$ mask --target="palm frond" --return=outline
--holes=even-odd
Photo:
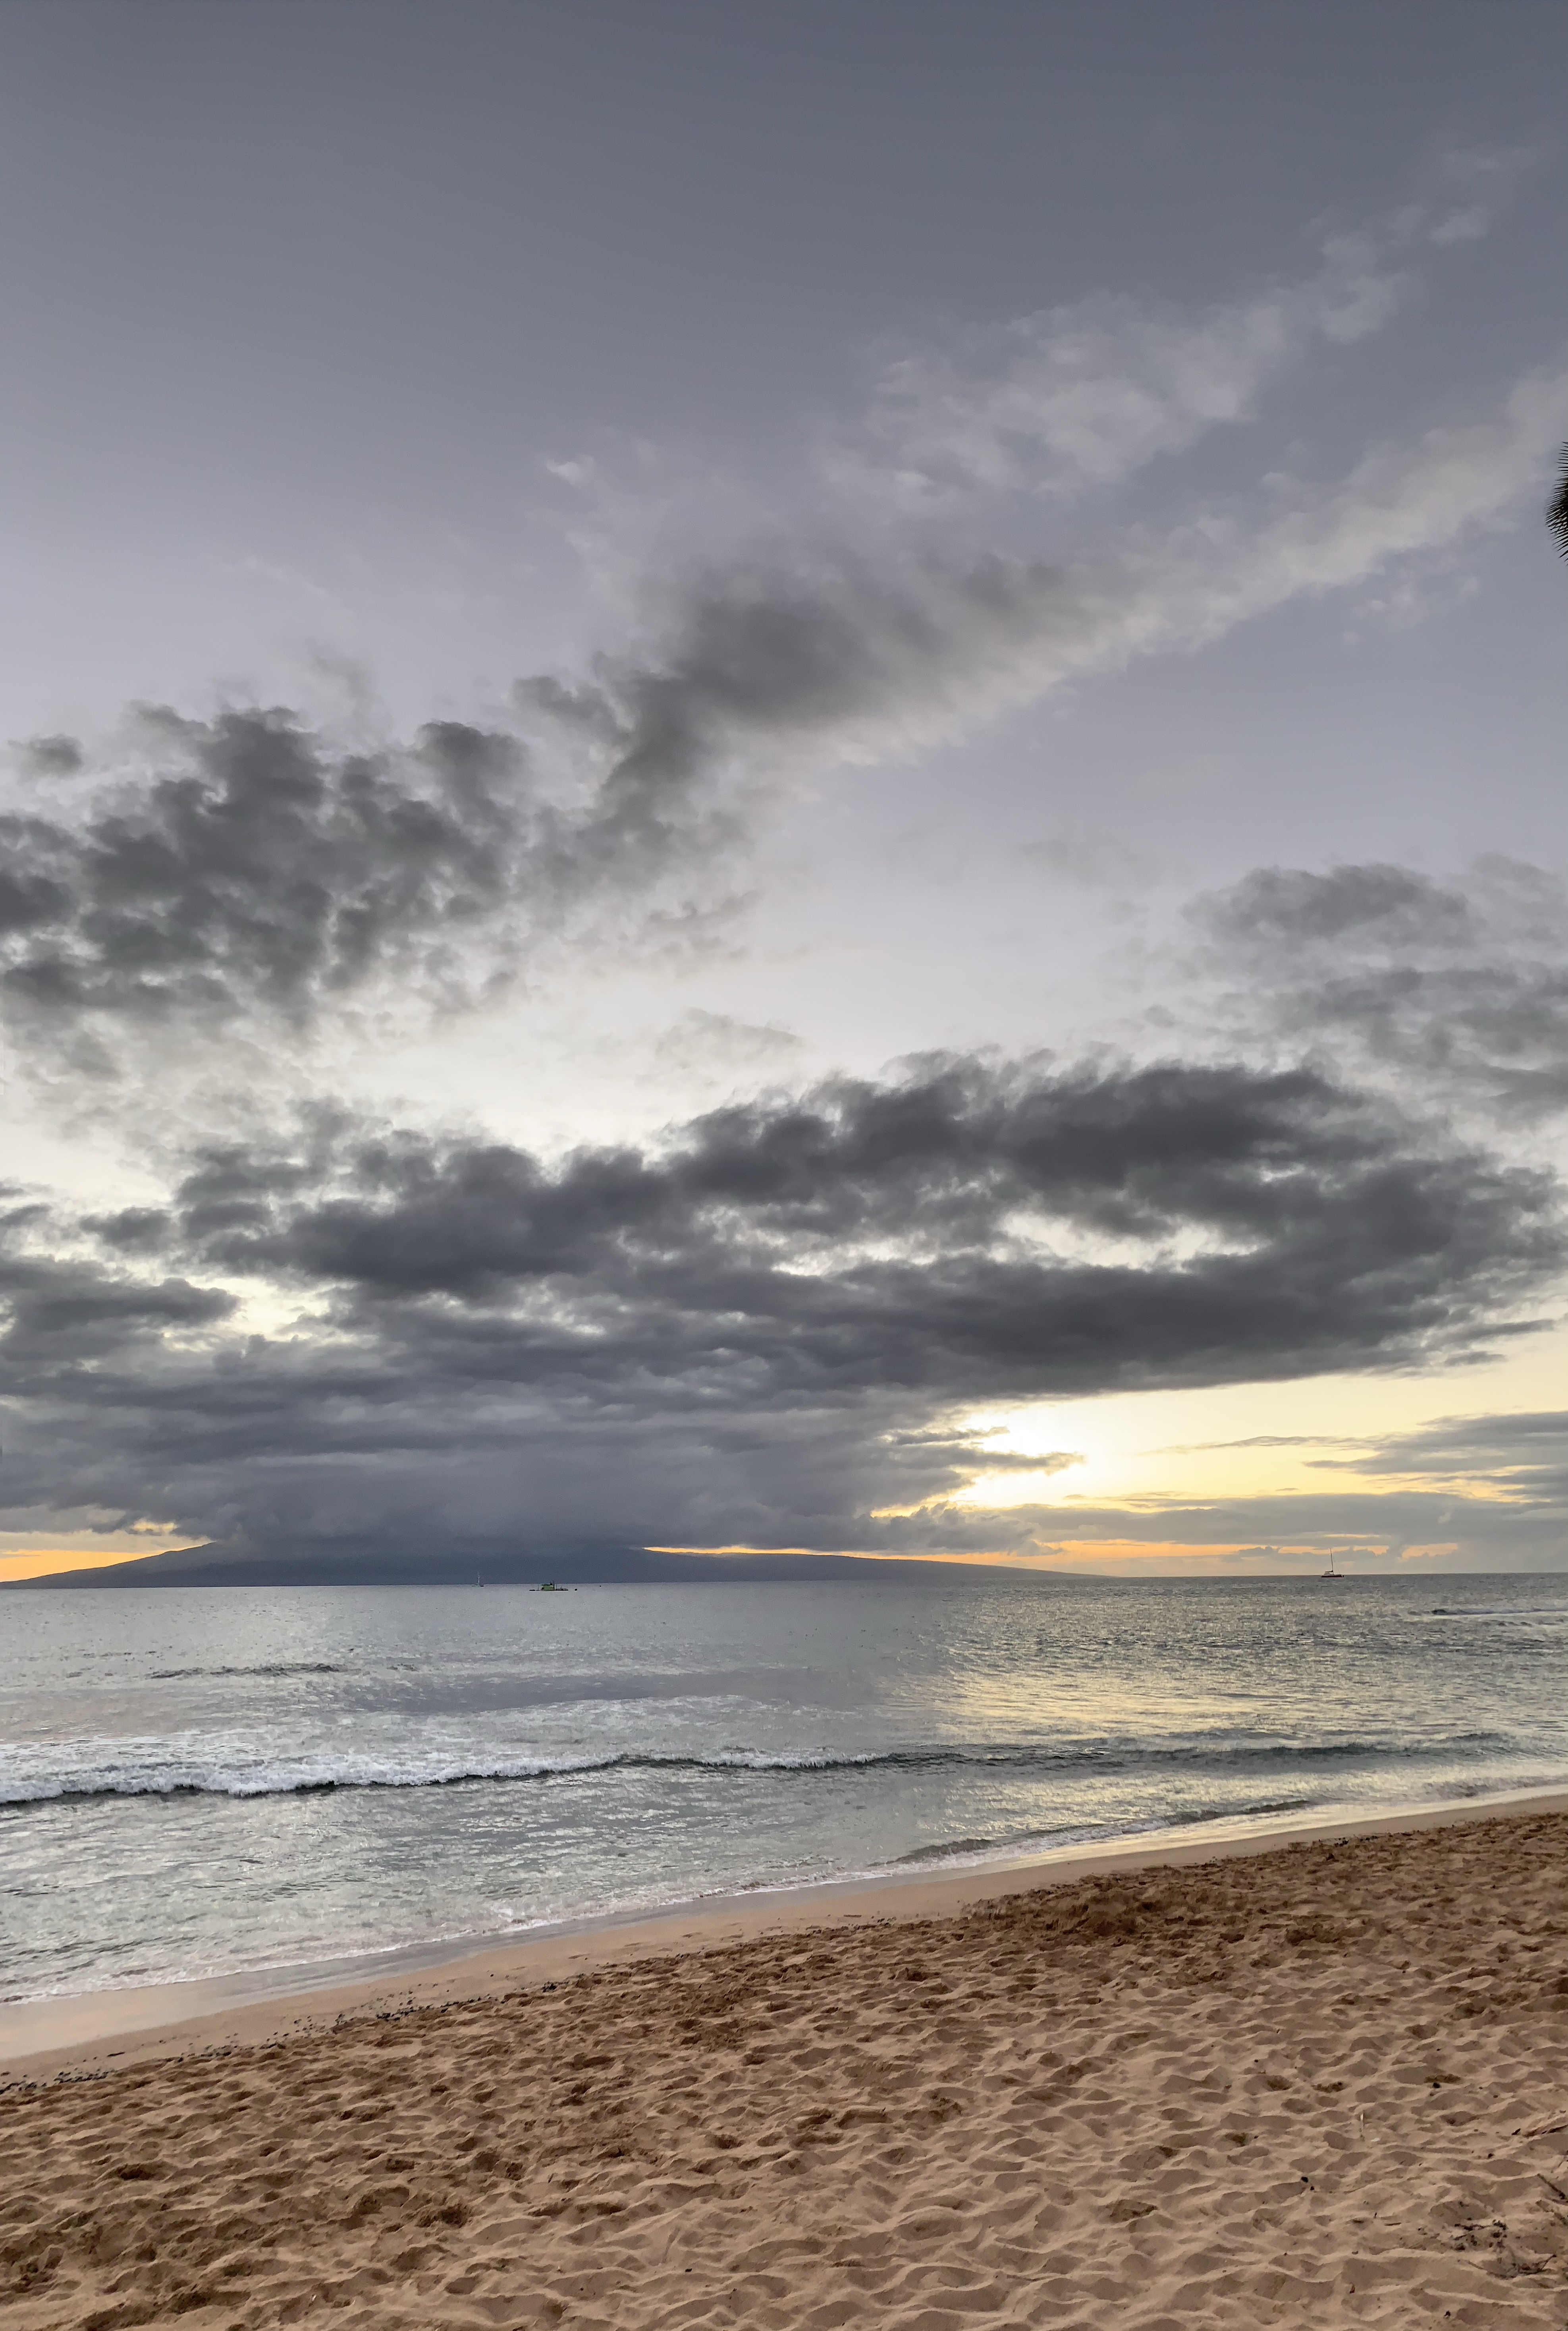
[[[1563,468],[1555,495],[1546,512],[1546,522],[1559,541],[1563,556],[1568,557],[1568,446],[1564,446],[1563,456]]]

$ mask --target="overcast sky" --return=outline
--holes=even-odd
[[[0,278],[5,303],[0,1005],[5,1042],[0,1576],[208,1541],[243,1560],[538,1555],[584,1575],[638,1546],[958,1554],[1090,1568],[1564,1565],[1563,1108],[1568,1105],[1564,573],[1541,519],[1568,417],[1560,128],[1568,27],[1558,0],[797,5],[7,0],[0,9]]]

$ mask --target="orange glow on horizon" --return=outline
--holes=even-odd
[[[913,1561],[1017,1565],[1018,1558],[1004,1547],[989,1552],[960,1551],[950,1553],[929,1549],[904,1551],[801,1546],[736,1545],[677,1545],[646,1546],[642,1550],[715,1558],[782,1556],[820,1559],[851,1559],[870,1562]]]
[[[0,1555],[0,1583],[22,1581],[76,1570],[105,1568],[151,1558],[162,1553],[192,1550],[187,1548],[155,1546],[145,1550],[119,1550],[109,1552],[88,1552],[73,1549],[35,1549],[15,1555]]]
[[[876,1550],[775,1546],[663,1546],[644,1547],[646,1551],[723,1558],[778,1556],[875,1562],[901,1562],[1047,1570],[1099,1563],[1153,1565],[1177,1561],[1230,1565],[1251,1548],[1248,1543],[1206,1545],[1150,1540],[1106,1539],[1055,1542],[1052,1546],[1019,1553],[1004,1547],[989,1551],[927,1549]],[[1280,1544],[1271,1549],[1278,1557],[1321,1564],[1329,1550],[1326,1544]],[[1335,1551],[1352,1560],[1358,1554],[1383,1553],[1383,1548],[1347,1547],[1342,1537],[1335,1540]],[[1259,1575],[1277,1575],[1275,1562],[1256,1564]]]

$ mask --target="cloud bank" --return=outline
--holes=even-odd
[[[955,1058],[881,1084],[849,1080],[703,1116],[657,1149],[584,1149],[552,1166],[518,1148],[318,1116],[295,1141],[216,1145],[194,1156],[162,1207],[87,1218],[68,1260],[61,1222],[19,1206],[8,1224],[0,1384],[13,1415],[3,1479],[10,1517],[65,1502],[253,1547],[325,1538],[540,1543],[583,1525],[657,1544],[940,1545],[954,1536],[948,1510],[889,1530],[886,1508],[946,1508],[985,1452],[952,1418],[987,1401],[1402,1365],[1472,1354],[1527,1322],[1542,1275],[1561,1264],[1564,1236],[1550,1177],[1505,1165],[1313,1072],[1170,1065],[1071,1072]],[[259,1333],[247,1309],[259,1285],[289,1324]]]

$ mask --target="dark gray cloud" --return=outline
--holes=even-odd
[[[85,766],[85,756],[78,740],[67,735],[57,734],[32,737],[15,748],[15,756],[21,766],[31,775],[42,777],[64,777],[78,775]]]
[[[1535,867],[1493,858],[1461,881],[1443,884],[1397,864],[1346,864],[1324,872],[1275,868],[1256,871],[1231,889],[1197,901],[1193,911],[1221,966],[1246,968],[1246,1014],[1292,1042],[1325,1044],[1363,1070],[1394,1070],[1430,1104],[1440,1092],[1531,1120],[1568,1107],[1568,902],[1558,881]]]
[[[261,1013],[300,1024],[378,980],[405,996],[467,1002],[505,974],[519,951],[567,928],[575,912],[612,902],[666,922],[693,909],[689,889],[745,832],[741,795],[723,804],[713,781],[739,759],[764,783],[771,762],[806,745],[853,750],[857,723],[869,719],[917,735],[953,675],[1036,631],[1060,595],[1064,635],[1084,613],[1046,571],[1000,562],[889,584],[841,561],[811,567],[733,566],[689,576],[660,592],[652,641],[641,654],[602,659],[581,687],[545,679],[518,684],[518,712],[565,782],[547,791],[520,737],[447,721],[427,726],[407,750],[347,751],[284,710],[242,708],[204,722],[164,711],[138,717],[139,771],[84,804],[76,820],[18,812],[0,817],[0,1003],[35,1036],[126,1025],[215,1024]],[[81,747],[59,737],[32,748],[33,772],[64,774],[82,766]]]
[[[1408,867],[1385,863],[1340,865],[1326,872],[1274,867],[1254,870],[1229,890],[1201,902],[1196,911],[1222,937],[1248,946],[1292,946],[1370,937],[1390,949],[1420,941],[1469,941],[1477,921],[1470,902],[1459,890],[1443,887]]]
[[[695,763],[735,750],[826,738],[834,751],[853,743],[857,723],[869,719],[917,739],[936,718],[955,684],[965,688],[965,709],[991,659],[1053,643],[1065,652],[1095,635],[1107,611],[1090,590],[1088,576],[1016,558],[989,556],[955,566],[927,557],[877,566],[841,553],[736,560],[691,568],[654,599],[654,645],[646,663],[603,658],[595,684],[567,696],[556,688],[541,702],[565,710],[616,747],[612,792],[657,802],[664,787],[684,782]]]
[[[13,1419],[0,1491],[9,1510],[82,1506],[227,1540],[464,1545],[509,1531],[520,1537],[837,1546],[995,1542],[997,1524],[948,1508],[903,1524],[887,1510],[949,1500],[986,1451],[951,1419],[996,1400],[1392,1366],[1470,1353],[1513,1329],[1563,1246],[1551,1182],[1445,1140],[1316,1072],[1180,1066],[1074,1072],[960,1059],[923,1062],[897,1082],[850,1080],[711,1112],[653,1148],[586,1148],[552,1165],[513,1146],[380,1128],[321,1113],[288,1142],[208,1146],[158,1206],[90,1219],[81,1261],[63,1261],[66,1225],[19,1218],[0,1377]],[[266,1296],[268,1333],[247,1319],[248,1289]]]
[[[173,1219],[164,1208],[121,1208],[113,1213],[85,1217],[82,1226],[112,1251],[129,1255],[157,1252],[167,1244]]]
[[[389,966],[413,980],[456,967],[463,936],[507,900],[522,852],[536,845],[523,757],[515,739],[451,723],[430,727],[405,756],[340,753],[284,712],[249,710],[199,723],[167,714],[143,717],[140,735],[152,771],[90,806],[79,823],[16,813],[0,820],[0,990],[11,1013],[43,1028],[90,1016],[152,1022],[227,1018],[257,1009],[303,1021],[326,995],[348,993]]]
[[[66,1259],[29,1251],[38,1221],[14,1216],[0,1224],[0,1310],[4,1315],[5,1380],[8,1393],[25,1398],[33,1387],[52,1381],[60,1370],[90,1369],[122,1359],[128,1346],[159,1347],[165,1336],[207,1329],[230,1317],[236,1300],[228,1290],[171,1274],[153,1280],[104,1269],[89,1260]]]
[[[347,1137],[326,1158],[214,1149],[175,1194],[183,1247],[205,1268],[335,1288],[355,1307],[463,1305],[477,1314],[539,1297],[552,1344],[580,1303],[584,1364],[597,1366],[602,1328],[614,1320],[612,1366],[702,1365],[716,1352],[766,1371],[774,1396],[791,1383],[897,1382],[954,1398],[1300,1372],[1470,1335],[1508,1286],[1518,1299],[1557,1251],[1546,1178],[1440,1146],[1379,1106],[1311,1072],[1168,1067],[1063,1075],[945,1060],[890,1085],[840,1079],[806,1095],[716,1110],[662,1151],[583,1150],[555,1169],[508,1145]]]
[[[1451,1416],[1386,1441],[1344,1461],[1360,1474],[1423,1479],[1440,1486],[1474,1490],[1500,1500],[1553,1505],[1560,1526],[1568,1524],[1568,1410]]]
[[[669,708],[650,703],[605,742],[574,800],[546,799],[521,737],[449,721],[425,726],[410,748],[347,751],[284,710],[236,709],[203,722],[164,712],[138,716],[138,749],[145,766],[88,802],[76,822],[20,812],[0,816],[0,999],[12,1023],[47,1040],[89,1026],[109,1040],[128,1024],[185,1032],[261,1014],[300,1027],[370,987],[429,1004],[470,1004],[503,979],[520,953],[562,933],[584,905],[628,900],[643,914],[680,909],[685,895],[660,891],[661,877],[709,861],[734,834],[731,823],[696,805],[691,787],[702,771],[694,749],[682,751]]]

